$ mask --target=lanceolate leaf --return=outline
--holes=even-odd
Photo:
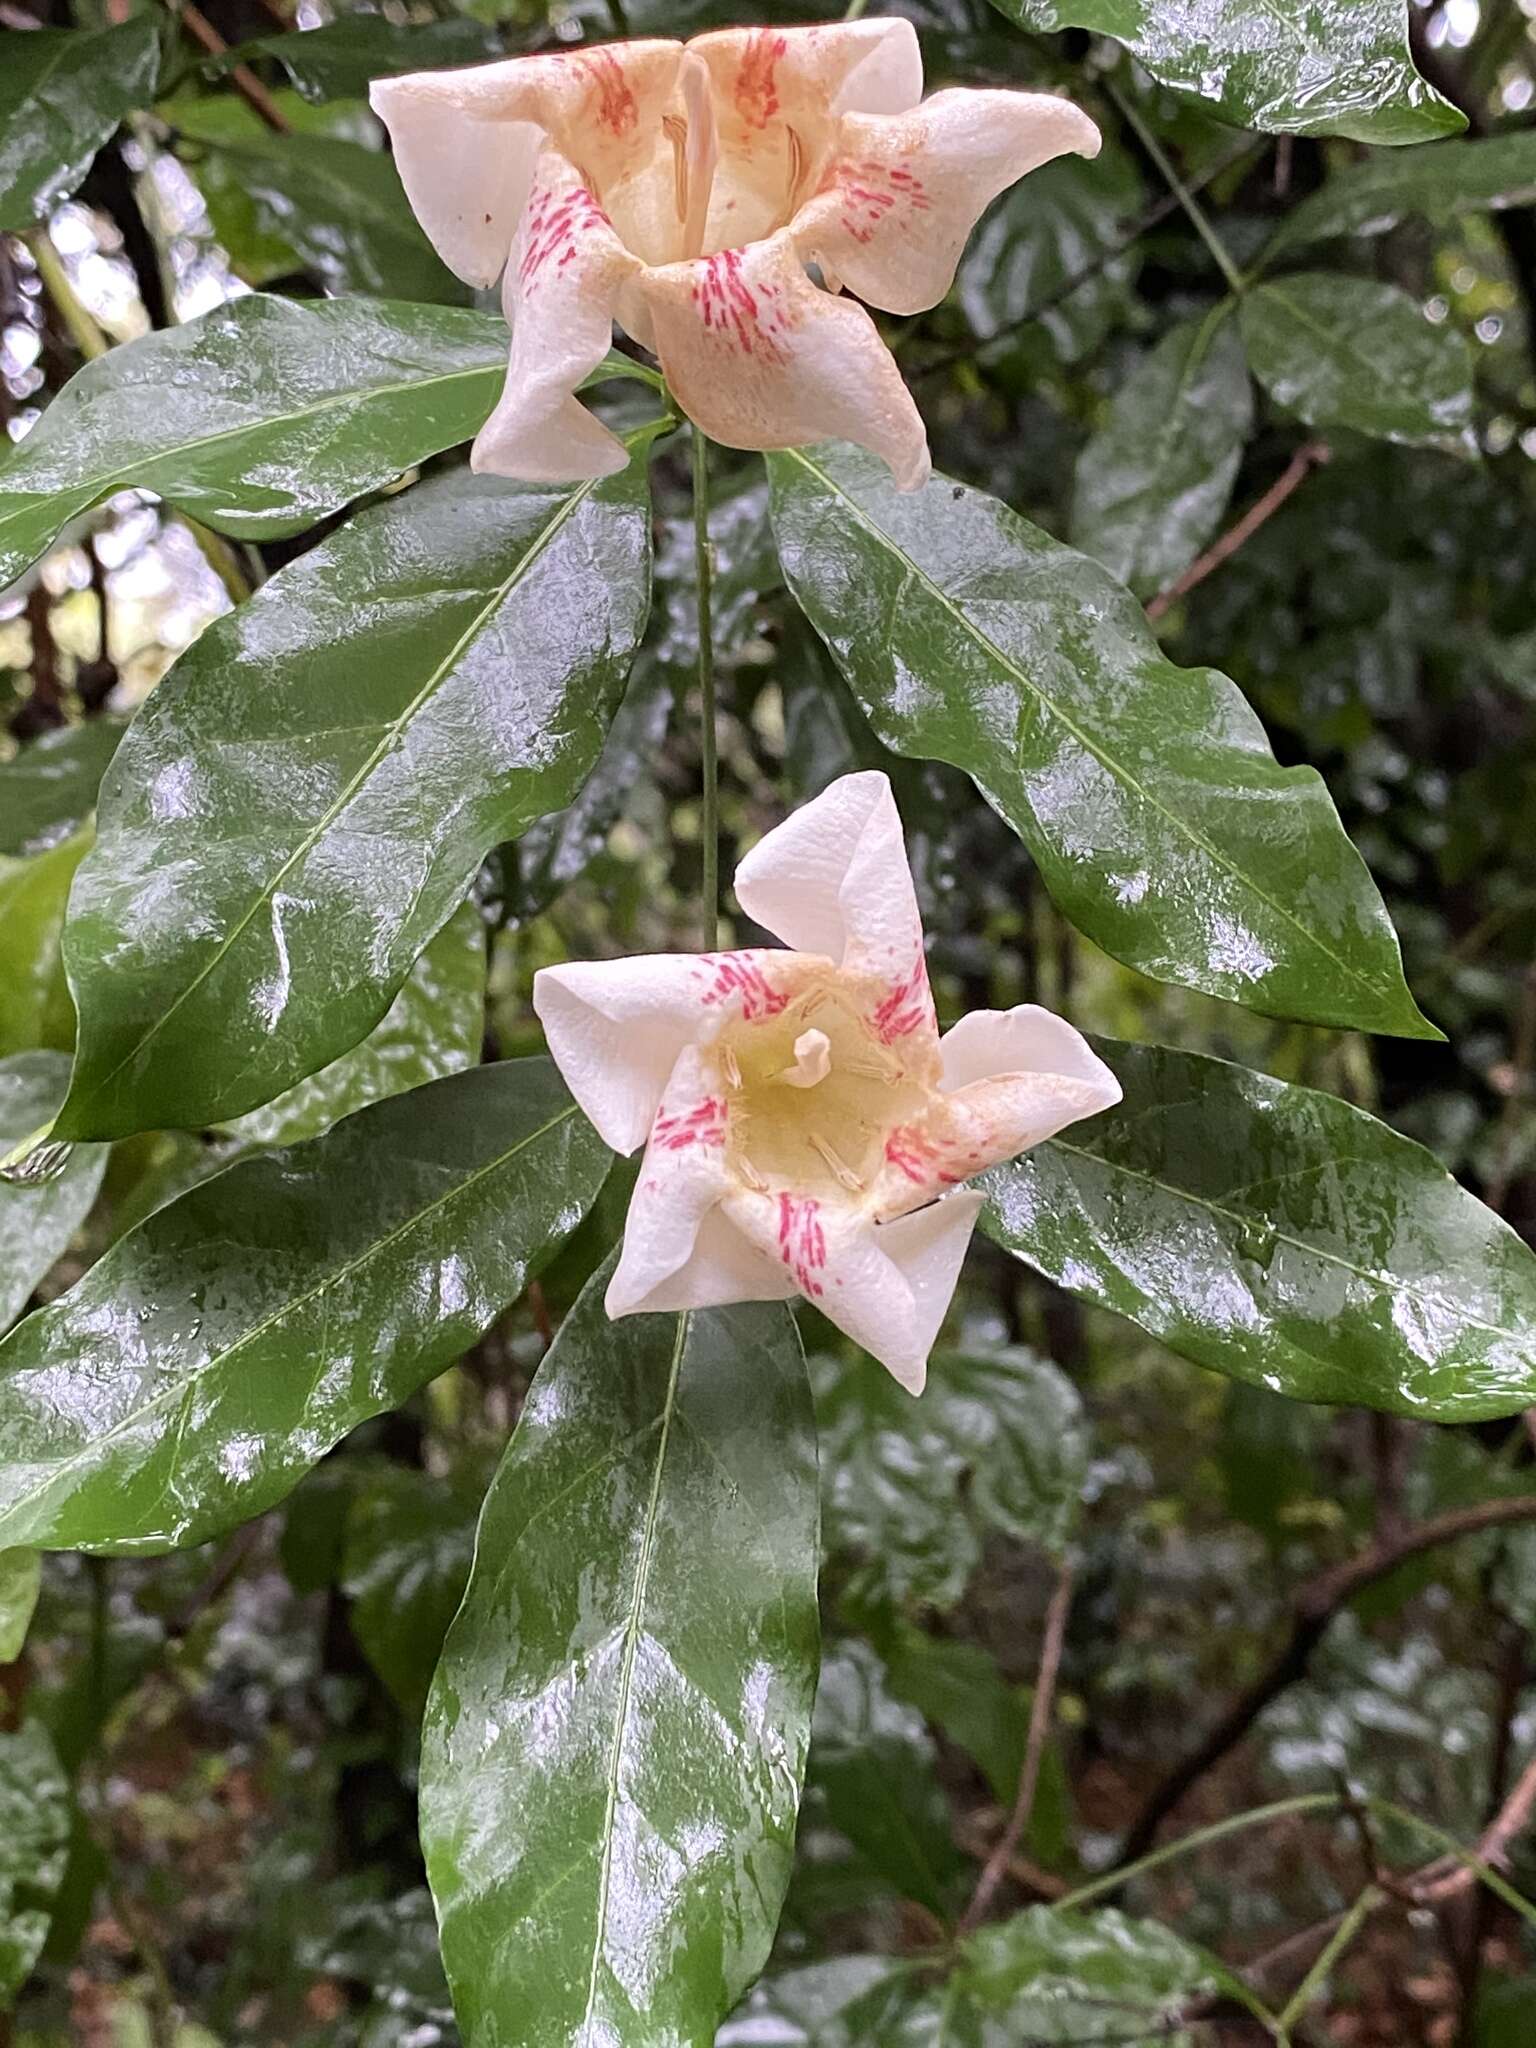
[[[1200,1364],[1301,1400],[1358,1404],[1445,1423],[1512,1414],[1536,1401],[1536,1255],[1492,1212],[1459,1186],[1424,1149],[1342,1101],[1213,1058],[1106,1041],[1099,1048],[1125,1088],[1124,1103],[990,1175],[984,1226],[998,1242],[1074,1293],[1120,1313]]]
[[[159,67],[158,22],[147,12],[101,32],[62,30],[11,31],[7,36],[5,61],[0,70],[0,229],[19,231],[36,225],[73,192],[97,151],[110,137],[126,113],[151,102]]]
[[[1199,99],[1232,124],[1276,133],[1335,134],[1375,144],[1412,144],[1457,132],[1465,119],[1418,75],[1409,56],[1405,0],[1309,0],[1306,6],[1275,5],[1275,0],[993,0],[1018,25],[1041,32],[1079,26],[1123,42],[1157,79]]]
[[[502,320],[466,310],[352,297],[309,303],[252,293],[180,327],[130,342],[79,370],[0,472],[0,588],[16,578],[76,515],[126,486],[150,490],[221,531],[249,539],[300,532],[340,506],[479,430],[505,375],[507,336]]]
[[[369,510],[267,583],[252,601],[211,626],[156,689],[123,742],[102,787],[97,854],[80,870],[64,946],[80,1021],[78,1064],[59,1134],[89,1136],[226,1119],[260,1104],[357,1043],[380,1020],[418,953],[457,905],[488,848],[569,802],[597,756],[646,617],[649,537],[645,466],[638,456],[624,473],[595,485],[526,488],[457,470]]]
[[[789,1871],[816,1669],[817,1502],[813,1419],[803,1359],[790,1314],[776,1304],[609,1321],[603,1306],[606,1268],[586,1288],[539,1373],[481,1519],[473,1575],[434,1682],[423,1733],[422,1834],[457,2012],[467,2048],[556,2041],[624,2048],[702,2048],[766,1960]]]
[[[1434,327],[1414,300],[1393,286],[1335,274],[1305,273],[1258,286],[1243,298],[1242,332],[1254,374],[1276,401],[1313,426],[1346,428],[1399,443],[1473,456],[1471,362],[1465,339],[1449,327]]]
[[[86,1145],[73,1148],[61,1170],[51,1177],[27,1182],[0,1179],[0,1332],[8,1327],[25,1306],[34,1289],[66,1251],[93,1204],[107,1160],[106,1148]],[[0,1059],[0,1156],[45,1126],[63,1098],[70,1066],[66,1055],[38,1050]]]
[[[563,1090],[550,1062],[540,1059],[477,1068],[365,1110],[311,1144],[242,1161],[159,1210],[110,1250],[65,1297],[25,1320],[0,1347],[0,1548],[156,1549],[200,1541],[269,1507],[358,1422],[400,1402],[470,1346],[577,1223],[600,1188],[610,1157]]]
[[[1384,233],[1412,215],[1439,222],[1465,211],[1502,209],[1536,203],[1536,131],[1526,128],[1513,133],[1434,146],[1404,154],[1373,157],[1337,171],[1289,213],[1265,251],[1265,257],[1318,240]]]
[[[1169,332],[1120,389],[1106,423],[1084,447],[1076,468],[1071,540],[1143,598],[1173,582],[1198,554],[1221,521],[1252,422],[1252,396],[1243,347],[1225,307],[1215,315],[1185,322]]]
[[[921,493],[897,494],[874,458],[837,446],[771,456],[775,523],[787,577],[884,743],[900,753],[963,767],[1028,846],[1060,907],[1097,944],[1139,970],[1281,1015],[1415,1036],[1435,1036],[1408,994],[1388,916],[1315,771],[1276,765],[1257,717],[1219,671],[1178,669],[1162,654],[1136,602],[1100,568],[981,493],[937,477]]]

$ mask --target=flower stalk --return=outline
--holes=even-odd
[[[696,424],[691,429],[693,523],[695,544],[699,706],[700,716],[702,895],[701,941],[704,952],[712,952],[717,945],[719,904],[719,835],[717,698],[712,630],[713,552],[709,537],[708,439]]]

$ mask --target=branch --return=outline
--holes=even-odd
[[[1271,1702],[1306,1673],[1312,1655],[1333,1618],[1368,1586],[1390,1575],[1404,1561],[1449,1542],[1499,1526],[1536,1522],[1536,1496],[1493,1500],[1453,1511],[1379,1541],[1361,1555],[1306,1582],[1292,1598],[1292,1626],[1285,1645],[1269,1667],[1232,1704],[1197,1749],[1171,1771],[1153,1793],[1127,1834],[1119,1865],[1136,1862],[1152,1845],[1162,1821],[1177,1807],[1194,1784],[1234,1749]],[[1535,1780],[1529,1796],[1536,1801]]]
[[[1164,615],[1174,603],[1219,568],[1274,516],[1314,469],[1331,459],[1331,449],[1323,442],[1311,440],[1297,450],[1279,479],[1172,584],[1152,598],[1146,605],[1147,619],[1155,621]]]
[[[1073,1587],[1073,1573],[1070,1561],[1062,1560],[1046,1616],[1040,1663],[1031,1707],[1024,1758],[1014,1808],[1007,1825],[984,1866],[971,1899],[959,1923],[957,1934],[963,1938],[981,1923],[1019,1848],[1031,1818],[1052,1711]]]
[[[260,119],[274,132],[285,135],[291,133],[291,124],[278,107],[271,94],[248,65],[241,63],[231,67],[228,73],[237,90]],[[191,35],[211,56],[223,56],[230,46],[212,23],[191,0],[185,0],[178,10],[180,20]]]
[[[1528,1829],[1536,1812],[1536,1756],[1532,1756],[1500,1809],[1479,1838],[1473,1853],[1478,1862],[1496,1868],[1507,1867],[1508,1853],[1515,1840]],[[1459,1863],[1447,1869],[1443,1860],[1421,1872],[1410,1888],[1415,1903],[1437,1905],[1467,1890],[1477,1879],[1477,1872],[1469,1864]]]

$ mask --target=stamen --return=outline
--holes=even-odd
[[[827,1141],[816,1133],[808,1133],[808,1141],[843,1187],[852,1192],[859,1193],[864,1191],[866,1184],[841,1158]]]
[[[695,53],[686,52],[678,84],[686,117],[682,122],[684,141],[678,213],[682,231],[682,259],[693,260],[702,254],[719,154],[710,72],[706,62]]]
[[[688,123],[682,116],[669,114],[663,117],[662,128],[672,145],[674,159],[675,205],[679,223],[686,221],[688,209],[688,176],[687,157]]]
[[[858,1061],[843,1059],[840,1063],[840,1071],[864,1078],[876,1079],[889,1085],[900,1078],[900,1068],[894,1063],[877,1064],[871,1061]]]
[[[736,1169],[739,1176],[753,1192],[762,1193],[767,1191],[768,1183],[743,1154],[737,1154]]]
[[[731,1089],[739,1089],[742,1084],[742,1076],[738,1060],[731,1046],[727,1044],[721,1047],[720,1057],[726,1080]]]

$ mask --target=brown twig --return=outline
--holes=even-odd
[[[1313,470],[1331,459],[1331,450],[1325,442],[1309,440],[1298,449],[1277,481],[1172,584],[1152,598],[1146,605],[1146,616],[1154,622],[1164,615],[1176,601],[1207,578],[1235,554],[1273,517]]]
[[[1536,1755],[1532,1755],[1500,1809],[1479,1837],[1474,1852],[1475,1860],[1496,1870],[1506,1866],[1511,1845],[1530,1825],[1536,1813]],[[1466,1863],[1457,1862],[1447,1869],[1445,1858],[1421,1872],[1410,1888],[1416,1904],[1439,1905],[1468,1889],[1477,1879],[1477,1872]]]
[[[1040,1663],[1032,1700],[1023,1761],[1016,1800],[1009,1821],[982,1870],[973,1895],[960,1920],[958,1931],[962,1937],[974,1930],[984,1918],[1025,1835],[1033,1809],[1043,1755],[1051,1719],[1073,1586],[1073,1570],[1069,1560],[1062,1560],[1046,1615]]]
[[[1291,1602],[1292,1624],[1285,1645],[1270,1665],[1228,1708],[1202,1743],[1168,1774],[1151,1795],[1126,1836],[1120,1864],[1136,1862],[1152,1845],[1162,1821],[1178,1806],[1194,1784],[1233,1750],[1272,1701],[1305,1674],[1313,1653],[1333,1618],[1367,1587],[1385,1577],[1410,1558],[1460,1538],[1497,1527],[1536,1521],[1536,1496],[1492,1500],[1450,1512],[1376,1542],[1360,1556],[1314,1577],[1298,1589]]]
[[[247,65],[240,63],[230,68],[228,75],[238,91],[262,122],[277,134],[291,134],[291,124],[279,108],[268,89]],[[181,22],[192,36],[211,56],[226,55],[230,45],[192,0],[184,0],[177,11]]]

